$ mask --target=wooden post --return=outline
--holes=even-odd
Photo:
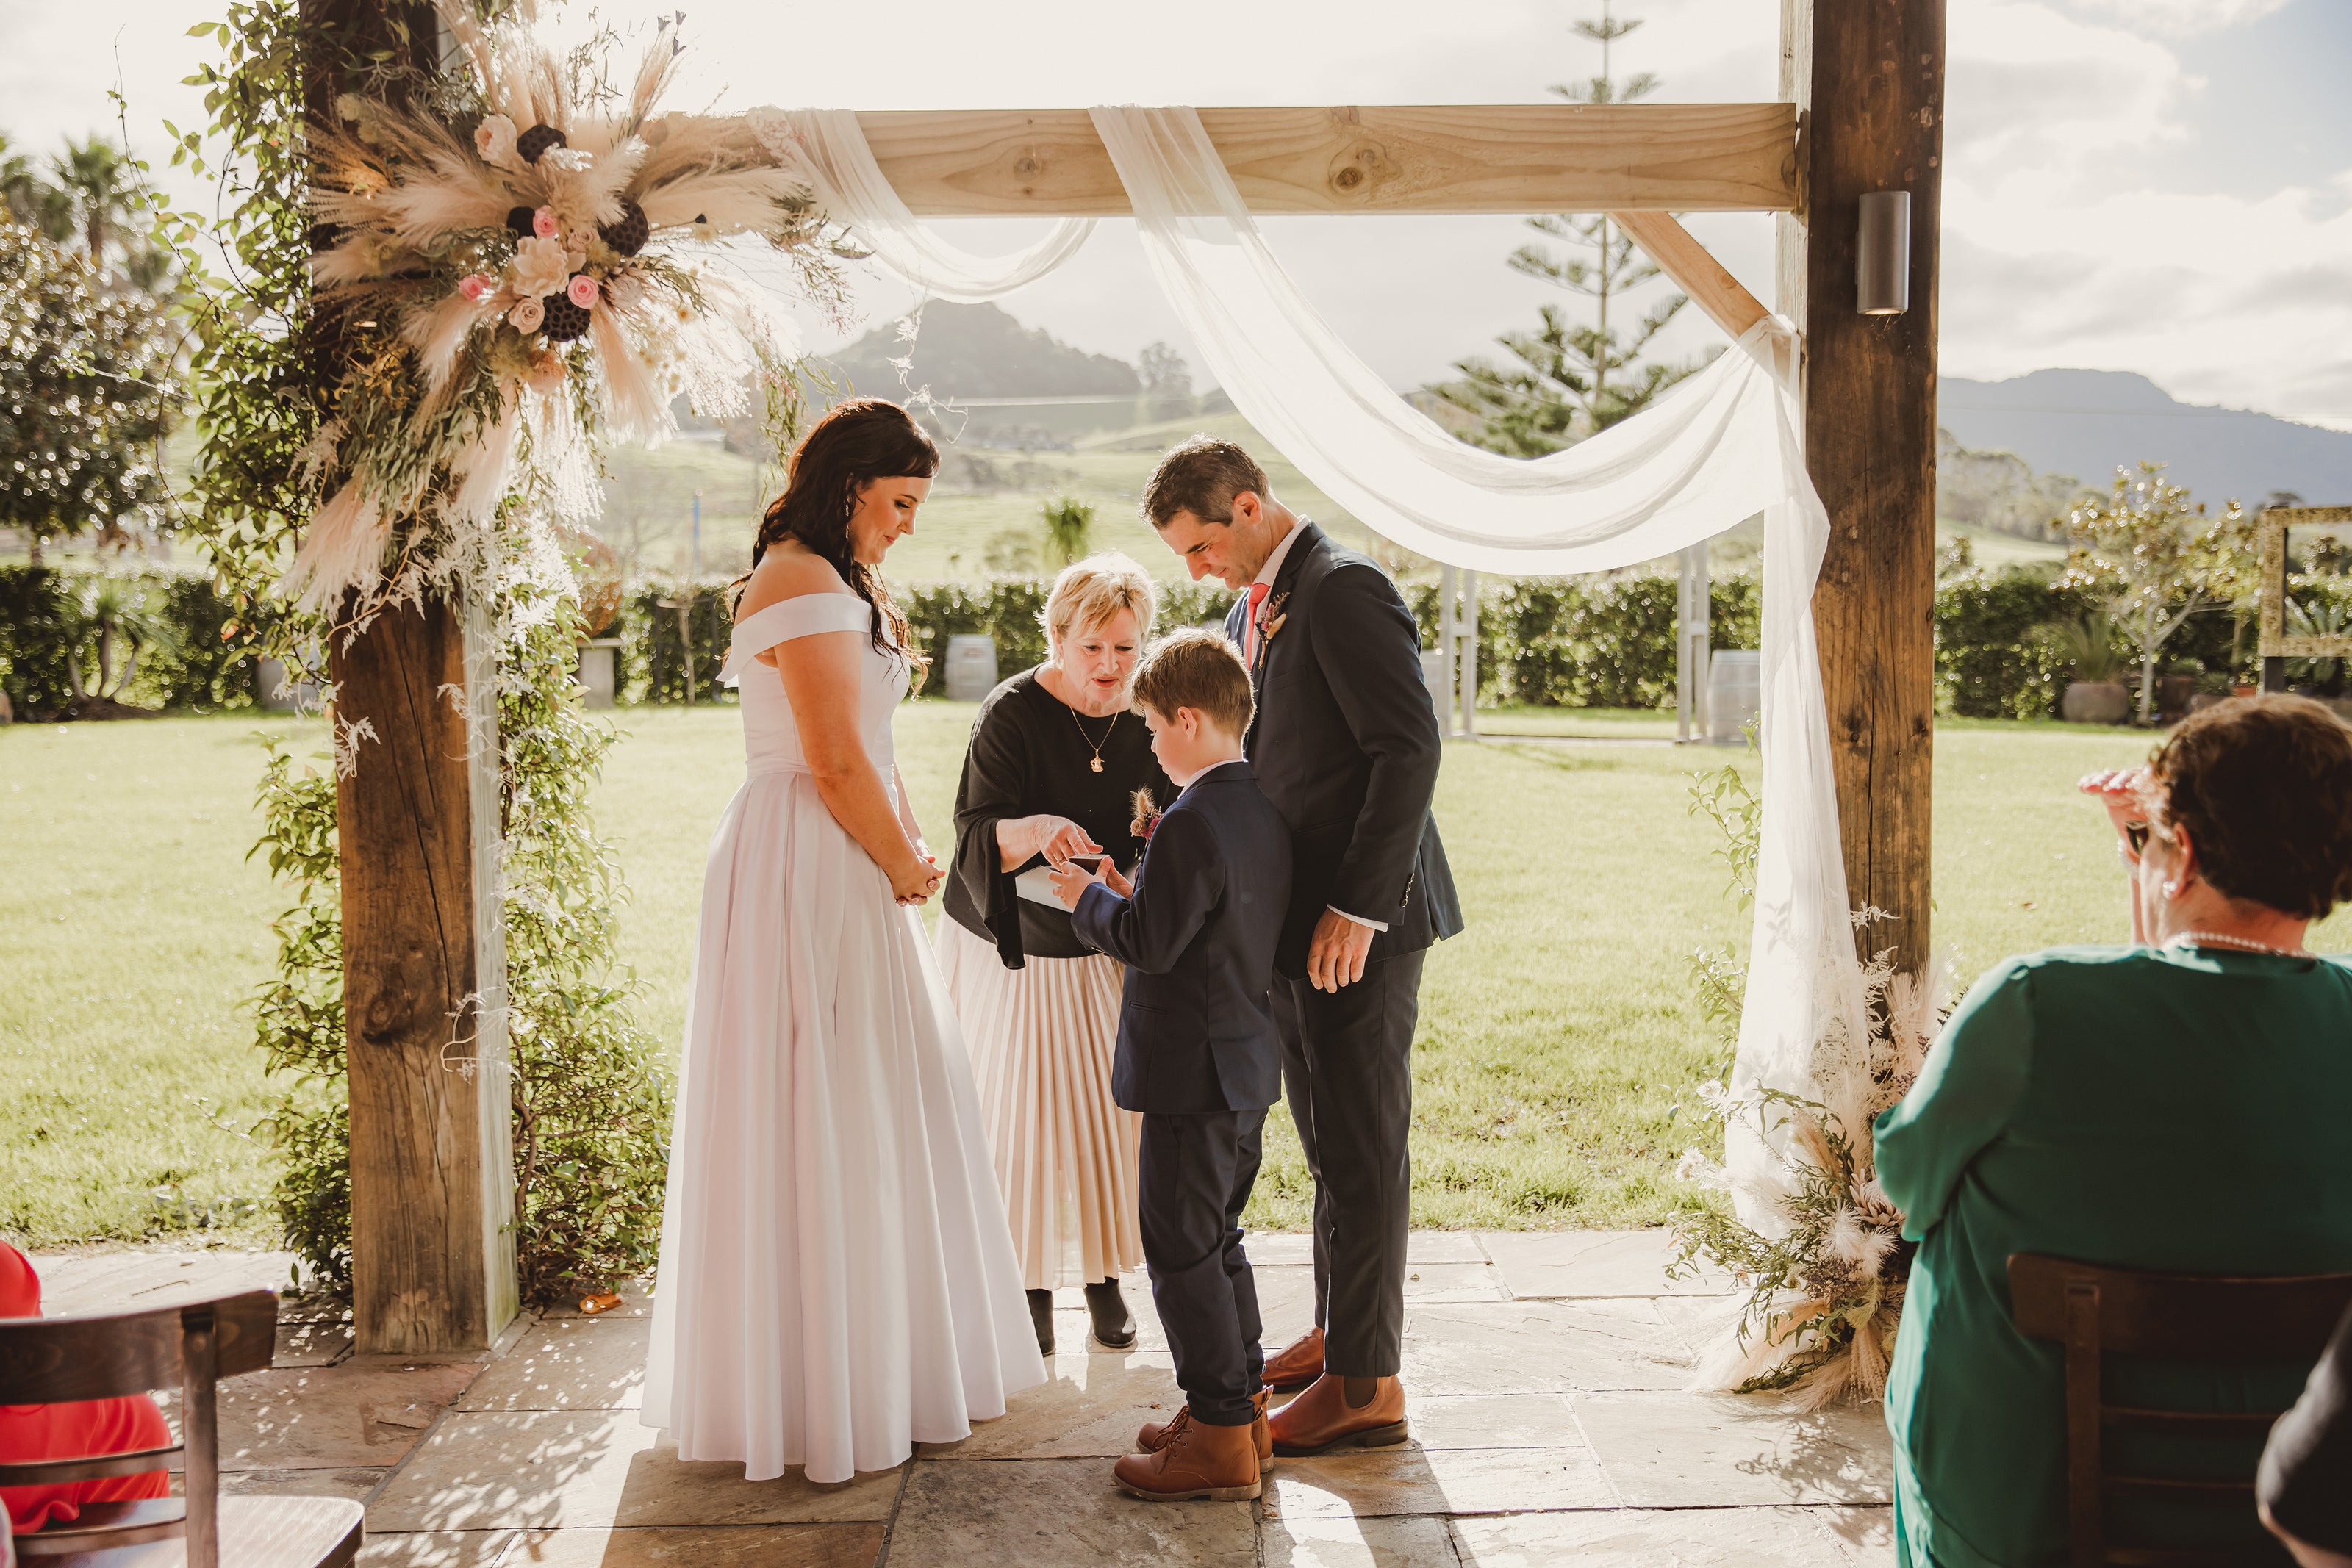
[[[337,786],[349,1087],[355,1336],[360,1352],[426,1354],[485,1348],[516,1312],[509,1094],[503,1028],[504,956],[497,894],[499,800],[492,652],[481,612],[435,599],[383,613],[348,648],[340,635],[329,646],[338,744],[351,759]],[[430,52],[436,36],[429,9],[373,0],[304,0],[303,19],[316,43],[305,63],[305,99],[314,121],[331,114],[347,50]],[[335,321],[314,323],[315,384],[323,398],[348,350]]]
[[[1809,470],[1831,517],[1832,535],[1814,602],[1850,895],[1896,917],[1870,934],[1874,946],[1895,946],[1902,967],[1916,970],[1929,953],[1937,286],[1945,34],[1945,0],[1783,0],[1782,96],[1800,109],[1800,210],[1779,219],[1779,308],[1801,324],[1806,338],[1805,426]],[[1856,244],[1861,194],[1884,189],[1911,192],[1910,308],[1902,315],[1864,317],[1856,312]]]

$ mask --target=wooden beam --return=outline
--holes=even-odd
[[[1560,211],[1789,210],[1797,204],[1794,110],[1789,103],[1627,105],[1551,104],[1440,107],[1201,108],[1202,120],[1251,210],[1260,214],[1374,213],[1508,214]],[[858,119],[885,176],[919,215],[1125,215],[1132,210],[1107,152],[1084,110],[861,112]]]
[[[1609,214],[1690,300],[1736,341],[1770,312],[1670,213],[1614,211]]]
[[[1895,946],[1902,967],[1916,971],[1929,956],[1937,292],[1946,0],[1783,0],[1783,95],[1801,109],[1805,217],[1780,219],[1779,302],[1806,336],[1805,428],[1809,468],[1832,528],[1814,603],[1850,897],[1895,916],[1867,937],[1874,946]],[[1863,317],[1855,308],[1859,197],[1882,189],[1912,193],[1909,309],[1901,315]]]
[[[360,725],[373,737],[352,741],[357,767],[337,784],[349,1106],[354,1331],[360,1352],[420,1355],[485,1349],[516,1312],[509,1092],[502,1030],[503,948],[496,889],[499,809],[494,683],[488,679],[486,628],[457,604],[436,599],[382,614],[354,643],[330,639],[335,722],[346,738]],[[404,0],[303,0],[305,102],[315,122],[331,114],[347,55],[404,55],[425,63],[437,42],[431,8]],[[311,324],[312,391],[325,402],[352,353],[336,320]]]

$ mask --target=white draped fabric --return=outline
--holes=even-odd
[[[842,224],[890,270],[928,296],[964,303],[989,299],[1019,287],[1056,268],[1082,246],[1094,228],[1094,219],[1065,219],[1039,242],[1010,256],[978,256],[950,245],[918,221],[885,177],[866,140],[855,111],[837,110],[761,110],[753,111],[754,130],[770,152],[800,166],[809,176],[823,211]]]
[[[1562,452],[1537,460],[1513,460],[1463,444],[1404,402],[1330,330],[1273,256],[1192,109],[1097,108],[1092,116],[1130,199],[1154,276],[1239,412],[1315,484],[1381,537],[1444,563],[1513,575],[1601,571],[1663,558],[1760,514],[1765,519],[1762,687],[1763,825],[1748,988],[1731,1088],[1737,1097],[1764,1087],[1811,1097],[1813,1044],[1833,1018],[1860,1036],[1862,999],[1850,929],[1826,718],[1811,605],[1830,524],[1803,465],[1794,326],[1772,317],[1648,409]],[[827,187],[829,210],[862,237],[920,233],[865,150],[854,116],[837,115],[802,140],[866,176]],[[1728,1140],[1736,1201],[1748,1222],[1777,1229],[1778,1166],[1741,1120]],[[1064,236],[1067,224],[1006,268],[1024,282],[1048,269],[1039,258]],[[878,243],[877,256],[919,286],[941,293],[928,258],[906,269]],[[922,258],[955,254],[934,240],[907,241],[902,253]],[[968,287],[981,281],[982,266],[968,256],[955,277]]]

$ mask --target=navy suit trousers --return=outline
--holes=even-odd
[[[1261,1321],[1252,1270],[1243,1247],[1241,1218],[1259,1169],[1265,1110],[1149,1113],[1143,1115],[1139,1176],[1141,1239],[1155,1304],[1170,1343],[1178,1382],[1197,1421],[1217,1426],[1250,1425],[1256,1414],[1252,1398],[1261,1386],[1264,1360]]]

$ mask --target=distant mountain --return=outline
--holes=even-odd
[[[1025,327],[998,306],[933,301],[925,307],[906,382],[918,389],[927,385],[939,400],[1137,395],[1143,388],[1136,367],[1114,357],[1086,352],[1060,341],[1044,329]],[[861,394],[896,398],[903,395],[899,370],[887,361],[908,353],[894,321],[871,330],[828,359],[839,382]]]
[[[2045,370],[1992,383],[1948,377],[1943,380],[1937,422],[1969,449],[2012,451],[2038,471],[2068,475],[2103,489],[2118,465],[2135,467],[2142,459],[2166,463],[2168,477],[2215,507],[2233,497],[2253,505],[2273,491],[2293,491],[2312,506],[2352,503],[2352,434],[2307,425],[2250,411],[2183,403],[2140,374],[2084,370]]]

